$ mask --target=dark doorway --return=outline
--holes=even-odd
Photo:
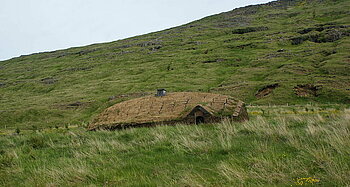
[[[196,118],[196,124],[199,124],[204,123],[204,117],[203,116],[199,116],[197,117]]]

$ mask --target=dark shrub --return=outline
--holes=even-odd
[[[46,147],[47,144],[46,143],[44,139],[44,137],[40,136],[33,136],[29,138],[26,142],[29,146],[35,149],[38,149]]]
[[[247,28],[236,29],[233,31],[231,32],[234,34],[243,34],[253,32],[263,31],[268,30],[268,27],[245,27]]]

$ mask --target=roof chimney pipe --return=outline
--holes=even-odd
[[[157,89],[157,92],[155,96],[158,97],[166,96],[166,90],[164,89]]]

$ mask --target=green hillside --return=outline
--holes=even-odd
[[[157,88],[165,88],[170,91],[199,91],[219,93],[234,96],[250,104],[304,104],[308,103],[327,104],[350,104],[350,0],[318,0],[300,1],[283,0],[262,5],[250,6],[208,17],[179,27],[113,42],[24,56],[0,62],[0,128],[18,128],[58,127],[70,124],[87,124],[91,119],[105,108],[123,100],[152,93]]]

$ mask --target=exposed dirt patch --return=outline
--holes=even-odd
[[[321,89],[321,86],[317,86],[309,84],[305,84],[303,85],[298,85],[295,87],[294,88],[295,94],[300,97],[316,97],[318,96],[317,91]]]
[[[278,86],[279,88],[279,84],[277,83],[275,84],[273,84],[262,87],[264,88],[259,89],[255,95],[258,99],[260,99],[269,95],[273,92],[273,90],[277,88]]]

